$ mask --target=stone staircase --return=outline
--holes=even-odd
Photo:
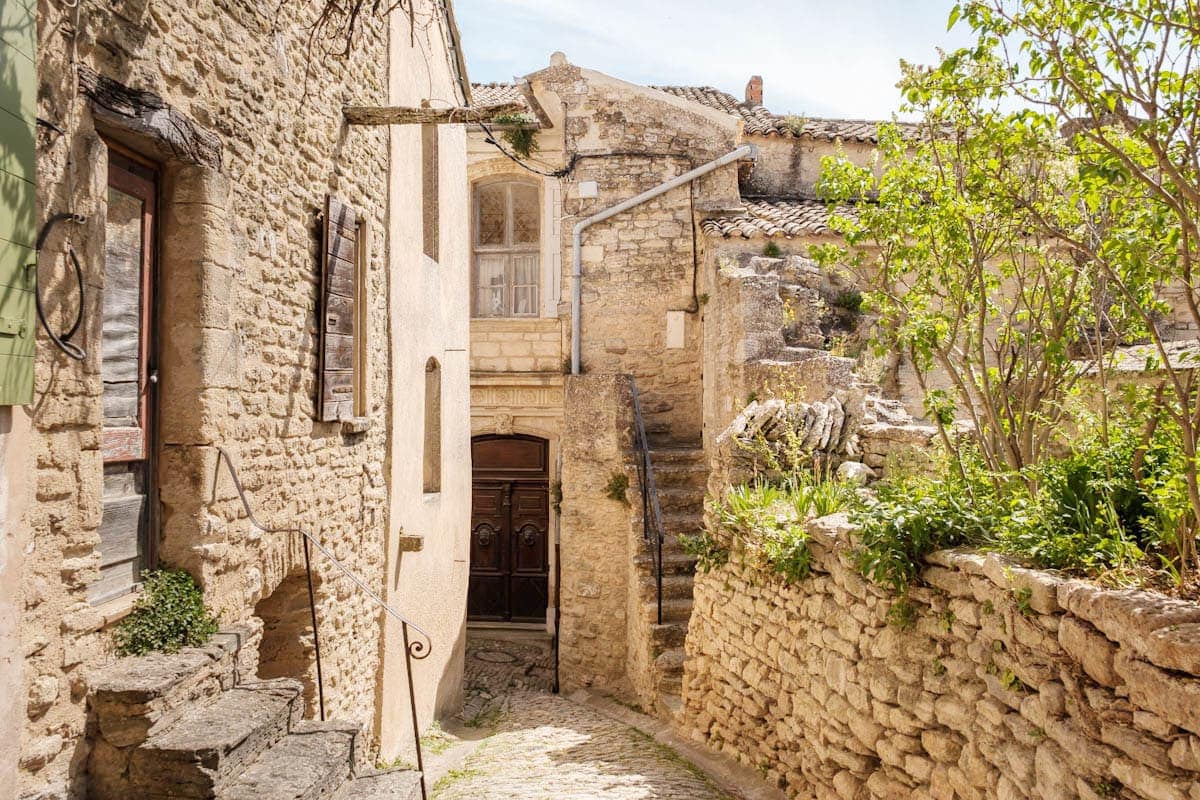
[[[649,545],[634,559],[638,573],[643,620],[649,627],[658,710],[672,716],[679,709],[684,659],[684,642],[691,613],[695,558],[685,553],[679,541],[680,534],[697,534],[703,526],[703,509],[707,480],[707,469],[703,450],[696,446],[652,444],[651,457],[665,531],[663,550],[663,622],[657,623],[657,599],[654,558]]]
[[[359,724],[304,720],[303,684],[294,679],[244,680],[239,655],[249,631],[233,629],[221,632],[206,647],[118,660],[91,678],[89,734],[93,742],[88,764],[88,796],[94,800],[151,800],[220,798],[224,800],[410,800],[421,797],[419,773],[408,769],[372,770],[365,765],[366,752]]]

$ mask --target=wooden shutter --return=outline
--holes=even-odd
[[[32,403],[36,325],[34,313],[33,272],[26,267],[35,261],[34,247],[36,235],[35,204],[35,124],[36,116],[35,31],[34,3],[20,0],[0,0],[0,64],[4,64],[5,76],[0,85],[0,406]]]
[[[335,421],[354,416],[356,378],[355,313],[358,273],[358,225],[355,211],[339,199],[328,196],[324,229],[322,289],[320,302],[321,340],[319,371],[318,418],[322,421]]]

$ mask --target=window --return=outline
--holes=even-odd
[[[440,365],[436,359],[431,358],[426,363],[425,372],[424,415],[423,492],[428,493],[440,493],[441,467],[441,380]]]
[[[540,230],[539,191],[536,184],[518,181],[484,183],[476,187],[474,194],[474,288],[473,317],[507,317],[538,316],[540,300]]]
[[[422,128],[423,213],[423,249],[426,256],[435,261],[439,261],[439,228],[440,222],[439,197],[439,126],[435,124],[424,124]]]

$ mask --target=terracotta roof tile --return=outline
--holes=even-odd
[[[655,86],[654,88],[713,109],[742,117],[746,134],[800,138],[870,142],[878,141],[877,131],[880,121],[805,117],[798,115],[789,116],[776,114],[761,106],[750,106],[732,95],[712,87],[678,86]],[[920,129],[912,123],[897,123],[903,132],[915,136]]]
[[[517,85],[509,83],[478,83],[472,85],[472,97],[474,105],[481,108],[504,105],[512,103],[519,103],[528,109],[528,104],[524,95]]]
[[[790,237],[805,235],[822,235],[835,233],[828,226],[830,213],[826,204],[818,200],[770,199],[747,199],[745,212],[725,217],[710,218],[702,222],[702,229],[706,234],[725,238]]]

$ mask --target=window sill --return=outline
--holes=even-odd
[[[94,630],[103,630],[119,622],[132,612],[134,604],[142,592],[139,587],[124,595],[103,602],[92,608],[102,620]]]
[[[367,417],[353,417],[340,420],[342,434],[359,434],[367,432],[371,426],[371,420]]]

